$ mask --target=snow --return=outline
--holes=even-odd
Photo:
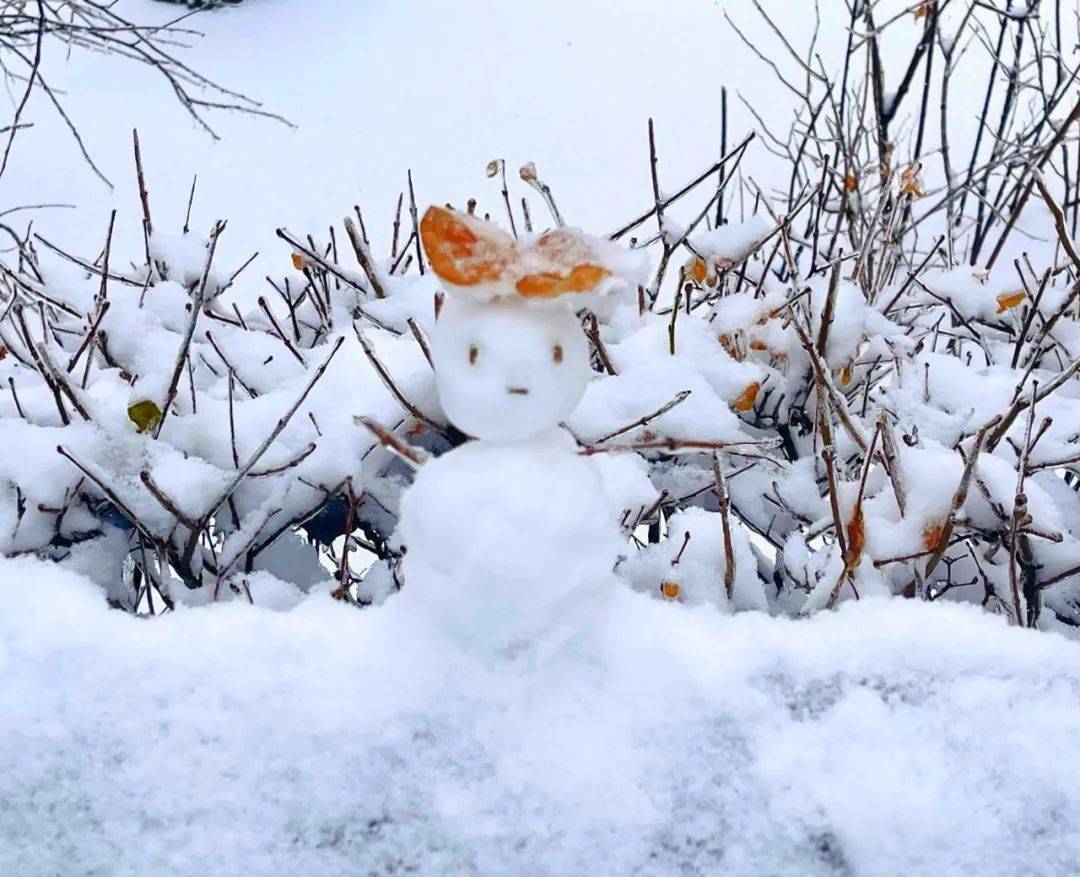
[[[44,211],[35,217],[35,230],[72,253],[97,252],[102,246],[110,207],[117,207],[116,252],[142,251],[141,210],[131,154],[131,130],[138,127],[155,228],[180,229],[194,173],[198,176],[191,228],[208,229],[217,218],[230,221],[220,243],[221,263],[234,266],[259,251],[252,276],[275,275],[288,264],[288,253],[268,243],[275,227],[287,223],[299,233],[318,233],[360,203],[377,252],[387,252],[394,209],[411,167],[419,201],[463,206],[471,196],[480,199],[479,211],[505,223],[499,179],[487,180],[483,172],[490,159],[503,157],[514,203],[527,194],[538,231],[550,223],[537,195],[517,178],[516,168],[534,160],[569,224],[597,231],[616,227],[653,204],[647,166],[646,118],[655,117],[663,185],[673,191],[718,157],[720,114],[702,110],[718,101],[719,82],[734,90],[754,88],[763,74],[760,65],[728,36],[721,6],[707,0],[683,3],[677,16],[660,4],[636,3],[631,16],[619,0],[600,0],[585,7],[576,0],[556,0],[537,12],[490,0],[473,0],[464,7],[426,0],[404,7],[393,0],[251,0],[183,23],[205,34],[179,56],[213,80],[251,96],[298,127],[220,113],[209,117],[221,139],[215,142],[192,123],[158,76],[111,59],[76,53],[52,67],[51,85],[65,93],[88,148],[116,189],[109,191],[82,162],[62,124],[44,104],[30,114],[34,127],[22,133],[5,178],[5,204],[72,203],[77,208]],[[140,20],[165,22],[177,16],[177,7],[152,0],[120,0],[117,10]],[[660,45],[680,46],[666,58],[663,73],[625,60],[641,51],[642,33]],[[767,0],[764,7],[795,27],[813,28],[813,9],[792,9],[788,0]],[[731,138],[740,137],[755,123],[732,99]],[[788,102],[756,108],[770,124],[788,123]],[[753,13],[736,3],[731,12],[745,28]],[[348,47],[347,51],[305,51],[312,46]],[[709,76],[700,76],[701,59],[708,58]],[[448,45],[462,47],[463,56],[447,52]]]
[[[513,442],[472,441],[424,465],[402,497],[402,519],[396,534],[408,549],[402,563],[405,586],[394,601],[406,607],[410,616],[453,639],[495,653],[546,652],[601,613],[616,584],[612,571],[622,546],[616,516],[619,511],[604,492],[604,482],[593,460],[579,456],[572,438],[555,429],[525,440]]]
[[[731,262],[737,262],[775,231],[775,225],[764,216],[758,215],[740,223],[729,224],[695,235],[691,242],[695,251],[701,255]]]
[[[667,522],[669,538],[636,553],[620,566],[620,573],[638,590],[662,600],[669,599],[692,605],[707,604],[729,611],[729,602],[724,589],[727,566],[723,537],[723,526],[720,514],[697,508],[688,508],[673,515]],[[767,610],[768,602],[756,573],[757,566],[752,553],[749,537],[744,528],[736,522],[731,524],[734,567],[731,609]]]
[[[883,467],[872,466],[861,497],[866,538],[836,611],[790,620],[826,607],[844,573],[814,434],[789,418],[811,365],[790,321],[803,312],[818,335],[830,278],[819,271],[797,308],[786,305],[797,285],[762,276],[764,258],[740,265],[752,291],[712,297],[724,273],[778,228],[733,198],[723,227],[691,233],[692,259],[671,265],[656,312],[640,315],[632,291],[650,280],[646,256],[584,232],[616,227],[653,205],[643,120],[655,117],[662,190],[672,191],[717,158],[719,85],[745,90],[767,123],[789,124],[790,100],[760,99],[762,70],[722,25],[720,4],[552,3],[539,16],[506,3],[456,5],[255,0],[202,19],[191,64],[301,122],[298,130],[243,118],[218,119],[222,143],[192,132],[152,79],[82,55],[55,69],[94,153],[119,188],[104,192],[43,111],[20,137],[4,182],[6,203],[77,200],[78,210],[35,213],[35,230],[92,260],[112,205],[120,207],[99,361],[74,392],[94,420],[67,425],[9,322],[1,324],[0,376],[17,382],[0,399],[0,555],[43,553],[64,565],[0,558],[0,874],[790,874],[1063,874],[1080,872],[1078,644],[1058,635],[1080,605],[1080,576],[1045,591],[1040,634],[1007,627],[1010,561],[997,534],[1017,503],[1016,450],[1027,415],[981,456],[956,521],[989,535],[949,560],[949,594],[907,562],[947,520],[974,430],[1052,376],[1045,358],[1022,381],[995,329],[1016,325],[1030,305],[1012,269],[1022,248],[1045,271],[1047,215],[1034,203],[993,271],[928,267],[892,311],[903,270],[868,295],[844,273],[822,359],[867,440],[879,409],[896,434],[909,496],[904,510]],[[393,206],[412,167],[421,207],[479,197],[478,215],[506,221],[500,191],[479,172],[492,155],[543,168],[569,229],[511,172],[512,204],[527,194],[537,232],[490,233],[483,256],[511,269],[487,287],[449,291],[436,321],[438,277],[394,274],[386,257]],[[361,203],[383,299],[354,267],[297,305],[294,342],[280,340],[257,301],[264,275],[306,284],[271,230],[284,222],[327,245],[325,228]],[[178,608],[150,621],[107,608],[138,609],[132,570],[140,542],[118,512],[103,514],[98,471],[156,540],[177,550],[187,531],[150,491],[148,478],[190,519],[219,508],[213,542],[192,561],[201,589],[165,576],[158,591]],[[1080,508],[1054,466],[1025,480],[1034,567],[1048,577],[1080,565]],[[78,312],[30,338],[63,366],[99,306],[97,281],[42,248],[42,287]],[[387,538],[391,556],[373,563],[348,606],[316,550],[341,538],[346,484],[362,525]],[[728,561],[709,453],[579,453],[574,438],[587,443],[734,442],[718,459],[732,492],[733,595],[723,590]],[[200,314],[190,363],[159,438],[137,431],[129,406],[163,399],[202,276],[214,314]],[[1036,465],[1076,455],[1076,382],[1039,401]],[[144,251],[127,136],[139,126],[154,212],[154,273],[127,263]],[[524,281],[558,284],[580,267],[595,269],[600,290],[531,302],[504,299]],[[431,455],[415,477],[353,419],[374,419]],[[841,517],[855,510],[859,454],[838,429]],[[303,392],[304,400],[223,508],[220,494]],[[594,307],[613,375],[593,356],[573,308]],[[792,34],[809,33],[815,5],[766,0]],[[689,197],[661,221],[667,241],[682,238],[694,211]],[[765,149],[749,150],[740,171],[775,187]],[[1068,294],[1062,274],[1038,302],[1041,320],[1053,318]],[[698,282],[694,311],[669,307],[678,277]],[[658,64],[625,65],[641,53],[641,33],[655,46],[678,46]],[[230,220],[210,272],[205,231],[218,216]],[[190,179],[200,173],[191,231],[177,235]],[[1080,330],[1070,318],[1054,328],[1064,354],[1080,348]],[[175,13],[147,0],[120,0],[120,10],[141,16]],[[252,544],[301,517],[305,523],[247,559]],[[965,357],[926,323],[936,316],[968,345]],[[761,438],[784,430],[797,449],[788,461]],[[731,136],[757,126],[732,100]],[[896,359],[895,379],[873,383],[874,363]],[[231,276],[253,250],[263,253],[224,297]],[[445,419],[479,440],[445,452],[457,438]],[[933,601],[883,599],[914,586]],[[663,541],[637,544],[643,525],[665,531]],[[89,481],[56,447],[91,466]],[[653,235],[652,218],[622,239]]]
[[[477,642],[499,652],[550,648],[595,615],[615,585],[612,571],[621,546],[615,508],[596,463],[579,455],[576,441],[558,426],[580,401],[591,378],[587,341],[570,308],[533,309],[515,290],[510,277],[489,278],[503,292],[498,298],[480,301],[453,287],[432,334],[432,357],[441,404],[455,426],[478,438],[424,464],[401,500],[401,521],[395,535],[403,544],[405,589],[398,602],[409,606],[416,619],[427,618],[458,642]],[[457,244],[431,261],[437,273],[457,276],[474,257],[462,258]],[[466,228],[483,253],[492,235],[492,224],[469,218]],[[509,256],[506,269],[522,268],[528,260]],[[575,298],[576,290],[555,300]],[[618,476],[609,468],[608,484]]]
[[[318,593],[284,615],[241,603],[178,612],[149,623],[106,608],[95,585],[50,565],[0,560],[0,872],[17,877],[82,874],[243,875],[388,873],[467,874],[985,874],[1061,875],[1080,868],[1077,734],[1080,730],[1080,646],[1052,634],[1019,631],[970,607],[875,599],[797,623],[748,613],[727,617],[618,590],[592,634],[549,656],[539,674],[531,656],[494,665],[425,633],[392,599],[376,612],[359,613]]]
[[[562,310],[536,310],[516,301],[476,304],[451,298],[444,306],[432,337],[432,351],[440,400],[444,410],[456,426],[474,437],[497,440],[524,438],[557,424],[574,410],[591,378],[587,342],[573,313]]]

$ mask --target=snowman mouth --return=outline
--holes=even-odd
[[[527,388],[521,387],[507,387],[507,393],[511,395],[528,395],[529,391]]]

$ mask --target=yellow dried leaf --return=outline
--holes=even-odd
[[[932,523],[923,528],[923,543],[925,550],[933,552],[939,548],[944,532],[944,525],[941,523]]]
[[[847,555],[844,562],[850,567],[857,566],[861,558],[865,545],[865,521],[861,505],[859,505],[846,527],[847,545]]]
[[[747,412],[753,409],[760,386],[760,382],[751,382],[731,405],[732,409],[738,412]]]
[[[900,189],[900,195],[909,195],[915,198],[921,198],[925,196],[925,192],[922,188],[917,178],[912,178],[903,184]]]
[[[914,18],[916,21],[926,17],[933,10],[933,0],[923,0],[914,11]]]
[[[696,257],[691,259],[686,269],[686,274],[694,283],[703,284],[708,276],[708,267],[703,259]]]
[[[302,271],[305,266],[305,262],[301,254],[293,252],[291,256],[292,266],[298,271]]]
[[[728,355],[734,358],[738,358],[738,346],[732,336],[726,333],[721,333],[718,337],[719,343]]]
[[[844,183],[845,189],[850,192],[856,191],[857,187],[857,178],[852,174],[845,175]]]
[[[162,412],[156,402],[147,399],[135,402],[128,407],[127,412],[129,419],[136,426],[137,432],[144,433],[155,429],[161,420]]]
[[[919,172],[921,169],[921,164],[917,162],[910,165],[900,173],[900,179],[901,183],[900,190],[900,195],[909,195],[915,198],[920,198],[925,196],[919,177]]]
[[[1008,310],[1018,306],[1028,297],[1024,291],[1018,291],[1011,293],[1004,293],[997,296],[997,300],[998,306],[997,313],[1001,314]]]

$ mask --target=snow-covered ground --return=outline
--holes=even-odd
[[[285,614],[236,603],[144,621],[103,607],[97,586],[35,561],[2,561],[0,576],[0,872],[11,877],[58,875],[329,875],[390,874],[667,875],[671,874],[1066,875],[1080,870],[1080,646],[1056,635],[1017,630],[970,607],[870,600],[801,622],[673,607],[624,591],[595,632],[537,672],[526,662],[488,666],[432,636],[390,604],[362,614],[320,595]]]

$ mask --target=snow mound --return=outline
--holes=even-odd
[[[0,563],[0,872],[11,877],[54,875],[655,874],[1067,874],[1080,870],[1080,750],[1080,646],[1056,635],[1018,630],[969,606],[868,599],[802,622],[665,604],[620,588],[608,622],[540,665],[527,658],[490,666],[421,631],[394,601],[364,613],[316,594],[284,614],[238,602],[176,612],[149,623],[105,607],[98,587],[53,565],[20,559]]]

